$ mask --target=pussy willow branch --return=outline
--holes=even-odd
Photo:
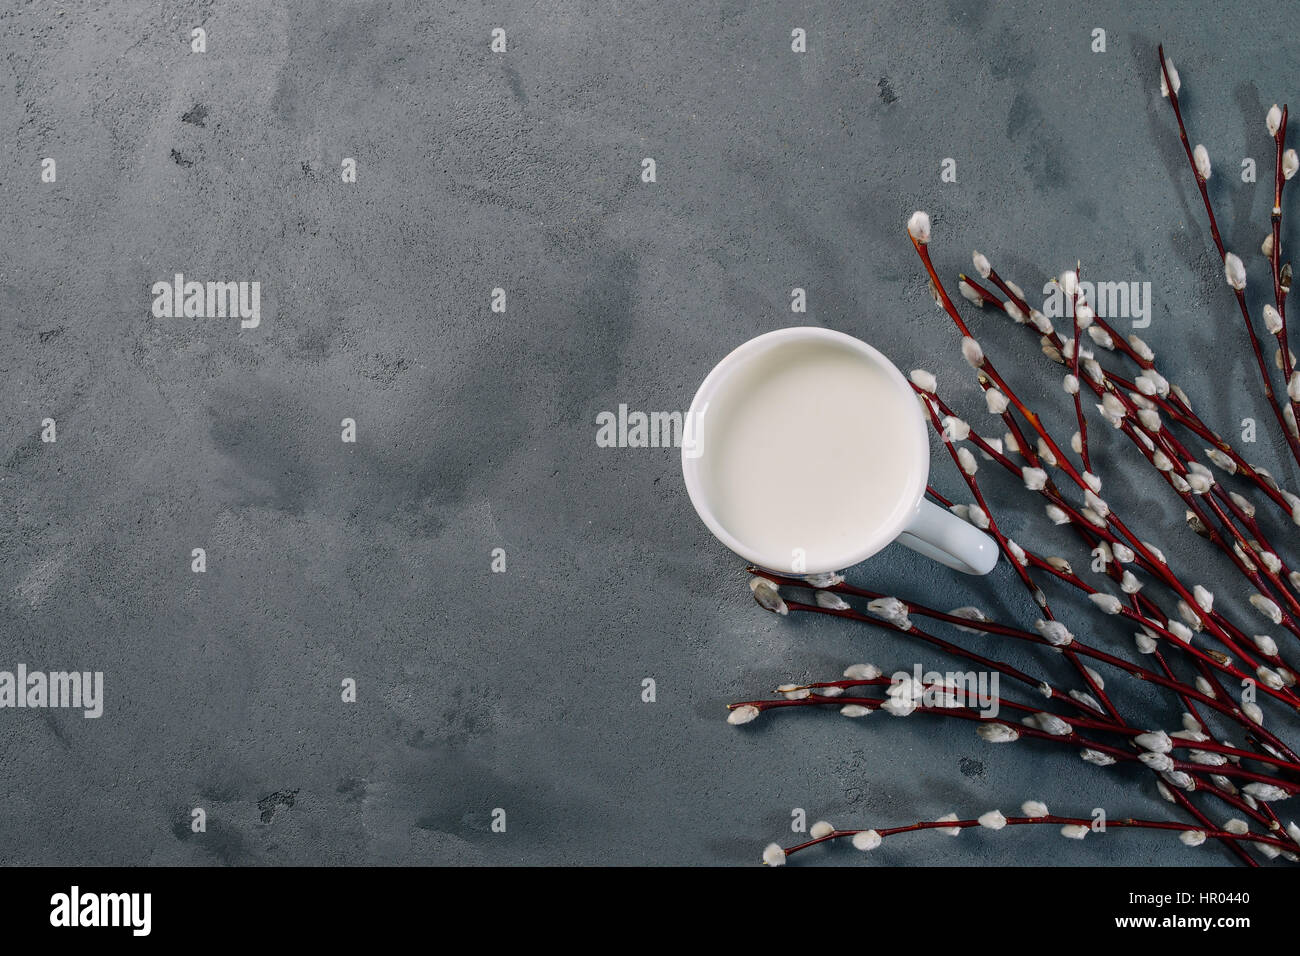
[[[1197,497],[1188,490],[1174,488],[1189,509],[1199,516],[1206,534],[1223,550],[1258,592],[1289,605],[1294,604],[1294,600],[1276,573],[1269,571],[1262,558],[1233,526],[1239,546],[1244,546],[1242,555],[1232,548],[1213,531],[1213,522],[1208,520]],[[969,439],[990,458],[1018,476],[1022,474],[1021,469],[999,452],[985,439],[972,429]],[[1071,523],[1078,527],[1086,526],[1096,530],[1096,526],[1080,517],[1059,494],[1054,488],[1044,487],[1038,491],[1048,500],[1071,516]],[[1126,421],[1124,430],[1161,475],[1168,479],[1168,474],[1155,466],[1152,450],[1136,439],[1133,431]],[[954,417],[952,410],[936,393],[928,393],[914,385],[914,390],[936,403],[945,416]],[[1218,623],[1232,634],[1235,640],[1240,641],[1244,636],[1221,615],[1211,609],[1207,613],[1215,615]],[[1282,619],[1280,623],[1299,638],[1300,631],[1286,608],[1280,608]],[[1214,500],[1209,505],[1221,522],[1232,526],[1227,516]],[[1270,662],[1294,670],[1275,655],[1264,655]],[[1247,548],[1257,562],[1247,562],[1245,554]],[[1262,576],[1260,570],[1261,565],[1265,569]]]
[[[1160,793],[1195,819],[1196,825],[1128,819],[1110,825],[1176,830],[1189,846],[1217,839],[1252,866],[1246,845],[1268,856],[1300,860],[1300,826],[1283,825],[1270,803],[1300,792],[1300,758],[1262,725],[1263,713],[1250,692],[1258,689],[1294,713],[1300,709],[1295,671],[1268,635],[1250,637],[1215,605],[1213,592],[1187,584],[1158,548],[1137,536],[1102,497],[1080,386],[1098,396],[1102,417],[1126,436],[1182,500],[1189,526],[1224,553],[1254,590],[1249,602],[1264,616],[1300,639],[1300,578],[1262,529],[1250,500],[1226,489],[1174,432],[1175,425],[1208,443],[1207,458],[1221,470],[1251,483],[1295,523],[1300,525],[1300,497],[1282,488],[1266,470],[1250,464],[1195,414],[1185,392],[1159,375],[1151,349],[1136,336],[1122,337],[1082,299],[1077,269],[1060,277],[1072,312],[1072,338],[1067,340],[976,252],[975,268],[1006,300],[963,275],[958,278],[963,296],[978,305],[993,304],[1017,322],[1038,329],[1043,352],[1065,367],[1078,428],[1070,443],[1081,462],[1082,473],[982,350],[941,283],[929,256],[930,219],[918,212],[908,224],[908,233],[928,275],[932,295],[962,336],[962,353],[975,372],[989,411],[1003,420],[1007,452],[1025,460],[1023,467],[1004,453],[1002,440],[981,438],[937,396],[932,374],[914,371],[913,384],[975,502],[958,506],[930,486],[926,494],[990,534],[1042,611],[1037,634],[986,620],[975,608],[946,614],[833,581],[789,578],[755,570],[754,596],[768,611],[828,614],[898,631],[1038,690],[1046,699],[1070,705],[1068,717],[1005,698],[997,704],[1021,722],[967,706],[930,706],[926,693],[950,691],[946,686],[890,682],[888,700],[864,693],[888,682],[850,669],[851,679],[782,686],[783,699],[734,703],[730,723],[746,723],[766,709],[838,706],[846,716],[864,716],[880,708],[900,717],[916,712],[976,722],[989,743],[1029,737],[1081,748],[1084,759],[1097,764],[1142,764],[1157,774]],[[1285,150],[1287,112],[1274,107],[1266,120],[1275,145],[1274,201],[1267,247],[1276,305],[1264,309],[1266,329],[1276,337],[1289,403],[1278,400],[1244,294],[1245,265],[1225,248],[1206,186],[1211,169],[1205,148],[1189,144],[1178,98],[1180,80],[1160,48],[1161,75],[1228,283],[1234,291],[1267,398],[1295,461],[1300,464],[1300,380],[1288,347],[1284,307],[1291,267],[1281,263],[1281,193],[1298,166],[1294,150]],[[1086,583],[1063,558],[1047,558],[1012,541],[1001,529],[978,479],[973,447],[1044,497],[1053,524],[1067,524],[1102,562],[1099,570],[1123,592],[1122,598]],[[1070,658],[1092,693],[1062,692],[1051,683],[927,633],[910,621],[913,612],[973,633],[1049,646]],[[1083,594],[1106,613],[1137,625],[1136,650],[1152,656],[1157,670],[1087,645],[1063,627],[1035,578],[1044,573]],[[1091,820],[1053,816],[1032,800],[1022,817],[1008,820],[995,810],[975,820],[945,819],[886,830],[837,830],[822,821],[814,826],[813,840],[787,851],[772,844],[764,859],[774,864],[815,843],[851,836],[860,850],[871,850],[887,835],[915,830],[1057,823],[1068,837],[1086,837]],[[1185,708],[1182,731],[1136,731],[1104,693],[1104,681],[1082,659],[1104,662],[1143,682],[1163,687]],[[1268,831],[1258,835],[1241,819],[1216,827],[1190,799],[1194,791],[1222,800]],[[1101,366],[1080,335],[1085,329],[1093,343],[1141,369],[1132,381]],[[1246,732],[1246,747],[1214,738],[1200,711],[1237,723]],[[1196,673],[1194,683],[1176,674],[1164,652],[1173,645]],[[780,587],[816,590],[815,605],[781,598]],[[1055,482],[1061,474],[1082,494],[1083,505],[1071,505]],[[839,596],[868,597],[873,617],[859,611]],[[1202,631],[1224,650],[1199,646],[1192,631]],[[1247,689],[1239,705],[1226,688],[1239,682]],[[1167,614],[1157,599],[1177,599],[1177,614]],[[1097,738],[1122,737],[1122,747]]]
[[[1081,391],[1076,390],[1074,394],[1074,406],[1080,439],[1079,451],[1085,471],[1092,472],[1088,440],[1087,420],[1083,411],[1081,399]],[[1072,312],[1074,348],[1072,358],[1072,374],[1077,378],[1079,374],[1079,364],[1082,351],[1079,345],[1080,330],[1079,313],[1079,291],[1077,285],[1072,292]],[[1076,265],[1076,277],[1080,273]]]
[[[1014,667],[999,660],[989,658],[938,637],[913,625],[906,628],[899,628],[852,608],[838,609],[788,600],[784,603],[789,611],[822,614],[846,618],[892,630],[921,640],[955,657],[971,661],[990,671],[994,671],[1041,692],[1047,700],[1056,700],[1082,712],[1094,715],[1098,713],[1095,709],[1063,692],[1045,680],[1033,677]],[[768,577],[764,571],[760,576]]]
[[[926,830],[961,830],[974,828],[1001,829],[1006,826],[1051,825],[1063,827],[1077,827],[1089,833],[1093,832],[1094,819],[1047,814],[1042,816],[1003,817],[991,827],[980,818],[926,821],[891,828],[842,830],[836,829],[792,847],[784,849],[774,845],[773,859],[764,858],[769,865],[776,863],[775,854],[780,853],[780,863],[792,855],[820,844],[870,833],[876,836],[864,845],[864,849],[873,849],[883,839],[901,834]],[[1199,827],[1168,821],[1155,821],[1129,817],[1106,821],[1106,828],[1162,830],[1199,834],[1204,838],[1268,846],[1278,851],[1294,854],[1298,847],[1295,841],[1270,835]],[[1080,839],[1087,834],[1079,833],[1072,838]],[[1201,841],[1192,841],[1196,846]]]
[[[1079,473],[1041,423],[1037,415],[1021,401],[981,350],[980,360],[976,367],[981,386],[988,390],[987,382],[991,382],[1002,393],[1050,450],[1058,468],[1070,478],[1085,495],[1094,492],[1092,487]],[[1144,542],[1131,532],[1113,511],[1103,516],[1103,520],[1125,538],[1128,546],[1147,561],[1156,573],[1160,574],[1189,606],[1196,606],[1195,598],[1167,568],[1152,555]],[[928,238],[922,242],[909,228],[908,235],[930,278],[931,287],[936,295],[936,300],[953,321],[965,341],[976,342],[968,327],[956,309],[938,277],[928,252]],[[1249,658],[1235,643],[1230,636],[1212,621],[1210,631],[1236,655]]]
[[[1215,797],[1270,829],[1276,829],[1274,815],[1260,811],[1267,804],[1238,797],[1228,775],[1248,780],[1247,789],[1262,787],[1279,795],[1274,799],[1283,799],[1300,788],[1299,784],[1236,767],[1205,765],[1199,762],[1168,759],[1162,767],[1156,768],[1137,753],[1103,744],[1074,731],[1072,725],[1067,733],[1046,731],[1028,723],[1018,724],[1002,718],[985,716],[975,710],[961,706],[913,704],[909,709],[899,711],[895,716],[909,717],[915,714],[943,717],[977,723],[981,728],[993,725],[1004,729],[1003,742],[1014,741],[1023,736],[1071,748],[1079,747],[1081,756],[1090,763],[1141,764],[1171,785],[1161,784],[1163,796],[1191,812],[1200,820],[1205,820],[1188,799],[1176,799],[1183,789]],[[823,711],[827,705],[839,707],[842,713],[853,707],[867,713],[885,709],[897,701],[871,697],[835,695],[820,695],[804,690],[802,696],[790,695],[781,699],[738,702],[729,706],[734,711],[745,707],[751,711],[750,720],[763,711],[811,707]],[[944,691],[943,685],[930,685],[933,689]]]
[[[963,338],[963,352],[977,371],[981,385],[988,391],[990,381],[1019,413],[1050,451],[1056,467],[1069,477],[1085,495],[1096,495],[1093,484],[1084,479],[1042,424],[1038,416],[1022,402],[977,343],[943,286],[931,261],[928,249],[929,225],[927,216],[924,226],[924,238],[917,235],[909,223],[908,235],[929,276],[931,288],[937,302],[952,320]],[[1198,601],[1171,570],[1151,553],[1146,543],[1132,532],[1116,513],[1108,509],[1098,517],[1124,538],[1128,547],[1143,558],[1157,575],[1191,608],[1199,607]],[[1206,614],[1200,618],[1205,628],[1233,655],[1250,663],[1254,669],[1259,666],[1213,615]],[[1287,700],[1292,695],[1276,690],[1274,695]],[[1099,490],[1099,479],[1091,475]],[[1293,707],[1300,703],[1292,700]]]
[[[1057,726],[1055,730],[1044,729],[1027,720],[1019,723],[999,716],[989,716],[958,703],[924,704],[912,700],[905,708],[898,707],[898,698],[819,694],[805,687],[787,686],[787,696],[778,699],[748,700],[728,705],[733,712],[747,710],[746,724],[763,712],[802,708],[824,709],[828,706],[838,707],[842,713],[852,707],[868,713],[883,710],[901,718],[921,714],[975,723],[982,728],[1000,727],[1000,736],[984,738],[995,743],[1010,743],[1025,737],[1075,749],[1085,761],[1101,766],[1119,764],[1140,764],[1170,783],[1162,791],[1167,796],[1180,789],[1211,795],[1271,827],[1272,819],[1256,808],[1264,805],[1262,797],[1249,803],[1236,795],[1228,778],[1245,779],[1247,790],[1274,794],[1270,799],[1283,800],[1300,790],[1300,782],[1273,774],[1254,772],[1225,759],[1217,764],[1206,764],[1208,752],[1193,742],[1190,762],[1173,758],[1166,753],[1137,752],[1105,744],[1074,729],[1080,721],[1035,710],[1037,718],[1051,717]],[[932,692],[947,694],[944,685],[931,684]]]
[[[1289,284],[1283,285],[1280,268],[1282,206],[1281,196],[1286,178],[1284,172],[1284,154],[1289,110],[1284,104],[1281,111],[1278,131],[1274,134],[1275,152],[1274,200],[1270,218],[1272,239],[1269,257],[1274,291],[1275,305],[1279,320],[1275,338],[1278,345],[1280,363],[1285,382],[1289,385],[1295,370],[1289,349],[1285,305]],[[1300,426],[1300,401],[1291,396],[1290,403],[1292,422]]]
[[[1287,759],[1300,764],[1300,758],[1270,732],[1247,717],[1225,692],[1221,697],[1212,696],[1173,677],[1160,674],[1134,662],[1089,645],[1076,637],[1071,645],[1076,653],[1119,669],[1143,681],[1167,688],[1221,714],[1250,732],[1258,734]],[[1045,681],[1039,681],[1017,670],[936,637],[912,625],[906,630],[852,608],[834,608],[787,599],[785,605],[789,611],[837,616],[912,635],[928,642],[951,654],[982,663],[992,663],[994,669],[1026,685],[1048,689],[1045,698],[1066,703],[1085,714],[1092,716],[1097,712]],[[1005,637],[1031,644],[1048,647],[1052,646],[1043,636],[994,621],[960,617],[909,600],[901,602],[908,615],[915,614],[975,632]],[[751,567],[749,572],[780,586],[824,591],[871,600],[892,597],[842,582],[815,589],[806,581]],[[1182,648],[1188,647],[1166,630],[1168,641]]]
[[[1280,600],[1300,614],[1300,603],[1281,575],[1289,573],[1289,568],[1260,532],[1258,526],[1220,486],[1219,481],[1212,481],[1207,493],[1209,499],[1206,506],[1201,505],[1192,491],[1175,485],[1173,475],[1186,476],[1195,458],[1160,421],[1154,431],[1141,423],[1134,396],[1141,394],[1133,383],[1124,383],[1129,394],[1117,387],[1115,377],[1102,368],[1106,388],[1088,375],[1081,378],[1075,373],[1075,381],[1090,388],[1099,398],[1108,392],[1124,405],[1125,417],[1122,429],[1153,466],[1156,445],[1175,467],[1160,473],[1184,500],[1189,510],[1195,512],[1214,542],[1224,550],[1255,588],[1275,601]],[[982,303],[995,305],[1006,311],[1006,305],[964,273],[958,280],[965,288],[974,292]],[[1207,520],[1202,507],[1210,507],[1243,553],[1242,557],[1224,541],[1213,534],[1213,523]],[[1071,351],[1076,362],[1083,349],[1062,342],[1053,329],[1044,335],[1046,342],[1059,352]],[[1242,532],[1224,512],[1224,508],[1245,524],[1255,537],[1254,542]],[[1267,550],[1277,561],[1281,570],[1274,572],[1260,554],[1259,550]],[[1300,628],[1288,613],[1281,624],[1300,638]],[[1075,389],[1074,396],[1077,408],[1081,389]],[[1244,555],[1250,555],[1254,560],[1248,564]]]
[[[1226,441],[1196,415],[1182,390],[1171,382],[1169,395],[1154,394],[1143,396],[1156,406],[1160,413],[1191,431],[1231,461],[1234,473],[1253,483],[1290,519],[1296,511],[1295,501],[1288,498],[1272,476],[1250,464]],[[978,295],[981,300],[1004,311],[1028,331],[1043,331],[1025,320],[1036,312],[1018,291],[992,269],[987,279],[1008,298],[1005,303],[966,274],[959,275],[959,281]],[[1145,356],[1101,317],[1094,314],[1094,323],[1105,332],[1116,349],[1145,371],[1156,371],[1154,358]],[[1139,391],[1136,385],[1110,370],[1103,369],[1105,376],[1116,388],[1132,393]],[[1064,344],[1046,319],[1041,319],[1049,330],[1042,336],[1060,352],[1064,354]],[[1014,315],[1007,307],[1007,303],[1013,303],[1018,311]]]
[[[873,708],[885,703],[884,699],[848,696],[838,693],[821,693],[829,689],[841,692],[856,688],[889,687],[894,684],[893,677],[880,676],[873,678],[848,678],[788,685],[787,693],[809,691],[809,697],[754,700],[738,702],[728,705],[729,710],[751,705],[760,711],[796,706],[841,705],[856,703]],[[1181,737],[1170,737],[1170,748],[1216,753],[1242,760],[1257,761],[1300,776],[1300,762],[1265,753],[1256,753],[1210,739],[1203,740]],[[1135,728],[1124,723],[1080,714],[1060,717],[1064,721],[1074,727],[1117,734],[1131,740],[1144,732],[1142,728]],[[1005,698],[990,696],[980,705],[1035,715],[1043,712],[1042,708]],[[959,691],[939,681],[923,685],[926,690],[956,697]],[[1020,725],[1003,722],[1014,729],[1023,730]],[[957,708],[944,706],[940,711]],[[962,691],[963,700],[970,697]]]
[[[1221,261],[1226,265],[1228,253],[1224,245],[1206,186],[1206,181],[1199,171],[1186,131],[1178,98],[1178,88],[1171,78],[1162,45],[1157,48],[1164,85],[1174,113],[1183,147],[1197,184],[1209,222],[1212,237]],[[1277,400],[1269,371],[1263,355],[1259,339],[1254,330],[1243,289],[1233,288],[1257,364],[1267,401],[1275,416],[1294,459],[1300,466],[1300,441],[1287,426],[1281,403]],[[1275,240],[1275,250],[1280,240]]]
[[[959,458],[955,441],[945,441],[945,446],[958,470],[963,476],[969,489],[987,518],[990,531],[1007,561],[1011,563],[1022,583],[1040,606],[1047,620],[1054,620],[1055,616],[1044,594],[1029,575],[1027,570],[1011,549],[1008,538],[998,528],[994,515],[973,475],[967,473]],[[1118,713],[1104,691],[1071,649],[1067,647],[1064,651],[1065,655],[1083,679],[1093,697],[1105,712],[1118,720]],[[933,426],[942,437],[944,430],[933,405],[925,404]]]
[[[1185,644],[1158,622],[1169,620],[1169,615],[1161,611],[1141,591],[1132,597],[1135,607],[1124,614],[1152,633],[1168,638],[1184,653],[1196,656],[1198,665],[1208,682],[1213,680],[1210,666],[1221,667],[1228,663],[1208,652],[1203,653]],[[1089,595],[1100,592],[1066,571],[1029,552],[1025,552],[1048,572],[1066,581]],[[988,456],[1019,475],[1019,469],[973,430],[969,439]],[[1058,501],[1063,512],[1072,515],[1076,527],[1090,526],[1067,503],[1055,496],[1054,490],[1039,490],[1047,499]],[[1253,735],[1258,727],[1235,706],[1230,710],[1214,704],[1214,707],[1227,713]],[[1186,699],[1185,692],[1191,688],[1175,683],[1170,687]],[[1222,699],[1232,700],[1217,682],[1213,681],[1213,685]],[[951,411],[936,394],[930,398],[937,402],[947,415],[951,415]],[[1270,741],[1273,746],[1285,749],[1280,741],[1274,738]],[[1116,569],[1110,566],[1116,562],[1107,562],[1108,571],[1113,577]],[[1238,671],[1232,675],[1240,681],[1246,677]],[[1161,655],[1158,660],[1163,668],[1169,670]],[[1271,696],[1282,697],[1281,692],[1274,692]],[[1172,671],[1167,674],[1172,679]]]
[[[969,363],[973,364],[986,393],[991,381],[1017,410],[1048,447],[1056,466],[1082,489],[1085,498],[1100,491],[1100,479],[1090,473],[1092,484],[1081,476],[1032,411],[1017,396],[978,344],[944,288],[930,258],[928,216],[924,225],[924,238],[918,236],[910,223],[907,233],[930,278],[931,289],[937,303],[948,315],[962,335],[963,351]],[[1154,558],[1147,545],[1130,531],[1115,512],[1107,509],[1099,514],[1101,522],[1111,526],[1125,538],[1128,547],[1144,558],[1149,567],[1191,608],[1200,605],[1164,561]],[[1216,615],[1206,614],[1200,618],[1206,629],[1235,656],[1244,659],[1257,669],[1258,663],[1242,648]],[[1098,522],[1088,522],[1099,527]]]

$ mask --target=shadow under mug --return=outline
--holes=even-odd
[[[928,430],[920,405],[904,375],[875,348],[849,335],[820,327],[793,327],[763,334],[739,346],[719,362],[700,385],[686,417],[682,449],[683,476],[689,497],[703,522],[722,543],[745,559],[767,570],[799,575],[842,571],[872,556],[895,541],[945,565],[968,574],[984,575],[996,565],[999,551],[993,538],[924,497],[930,464]],[[718,423],[707,418],[709,409],[723,399],[733,403],[746,397],[736,389],[752,388],[755,376],[741,374],[750,363],[780,361],[783,349],[797,362],[811,344],[847,350],[863,362],[863,375],[872,375],[874,386],[891,389],[890,412],[902,418],[892,424],[908,439],[897,452],[903,459],[898,464],[899,488],[879,519],[868,526],[847,529],[852,542],[839,553],[822,552],[797,558],[791,549],[743,541],[719,519],[719,496],[729,492],[709,482],[710,457],[702,452]],[[827,402],[815,393],[807,396],[808,408],[820,414]],[[800,502],[800,508],[835,507],[835,502]],[[845,414],[870,415],[873,409],[844,409]]]

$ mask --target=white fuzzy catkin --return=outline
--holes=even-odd
[[[1005,724],[993,722],[981,722],[977,728],[977,733],[985,742],[997,743],[1015,742],[1019,737],[1019,733],[1016,729]]]
[[[1153,753],[1148,751],[1139,755],[1139,760],[1149,768],[1158,772],[1167,772],[1174,769],[1174,765],[1173,760],[1166,754]]]
[[[1278,652],[1278,646],[1273,638],[1270,635],[1261,634],[1253,636],[1253,641],[1260,652],[1266,656],[1271,657],[1276,656]]]
[[[1097,766],[1108,766],[1115,763],[1115,759],[1106,753],[1089,748],[1086,748],[1080,751],[1080,755],[1083,760]]]
[[[781,615],[788,615],[788,608],[781,596],[775,584],[767,579],[758,576],[751,578],[749,584],[757,603],[765,609]]]
[[[1035,819],[1048,816],[1049,812],[1048,808],[1044,802],[1033,800],[1027,800],[1021,804],[1021,809],[1024,816]]]
[[[851,665],[844,670],[843,676],[850,679],[871,680],[882,676],[882,670],[874,664],[866,663]]]
[[[1078,824],[1066,824],[1060,828],[1061,835],[1069,839],[1082,840],[1089,834],[1089,827]]]
[[[1162,754],[1167,754],[1172,750],[1173,744],[1169,734],[1161,729],[1136,735],[1133,739],[1137,745],[1147,751]]]
[[[972,262],[975,269],[982,278],[988,278],[992,270],[990,262],[984,255],[977,251],[973,251],[972,256]]]
[[[981,815],[978,820],[980,826],[992,830],[999,830],[1003,828],[1007,825],[1007,821],[1003,814],[998,810],[991,810]]]
[[[1115,343],[1109,332],[1098,326],[1091,326],[1087,330],[1089,336],[1096,345],[1107,350],[1113,350],[1115,347]]]
[[[1282,613],[1280,607],[1268,597],[1258,593],[1250,596],[1249,602],[1257,611],[1276,625],[1281,624],[1282,620]]]
[[[1211,165],[1207,150],[1203,145],[1199,144],[1194,148],[1193,155],[1195,167],[1198,174],[1203,180],[1208,180],[1211,176]]]
[[[917,369],[911,371],[910,376],[912,383],[926,392],[932,394],[936,391],[937,383],[935,376],[927,370]]]
[[[1139,357],[1146,361],[1152,361],[1154,358],[1154,353],[1145,341],[1135,334],[1129,334],[1128,339],[1130,346]]]
[[[972,606],[965,606],[953,609],[948,612],[951,616],[973,621],[983,622],[989,619],[980,608]],[[954,625],[957,629],[967,633],[982,633],[978,629],[967,627],[960,625]]]
[[[911,626],[907,611],[907,606],[896,598],[892,597],[882,597],[869,602],[867,608],[873,614],[882,618],[900,630],[908,630]]]
[[[957,451],[958,462],[962,470],[966,475],[971,476],[975,475],[978,470],[978,464],[974,456],[969,449],[965,447],[961,447]]]
[[[990,387],[985,392],[985,398],[987,409],[991,414],[1000,415],[1006,412],[1009,405],[1009,401],[1003,392],[996,388]]]
[[[834,832],[834,827],[828,821],[816,821],[809,830],[809,836],[813,839],[821,839],[828,836]]]
[[[815,595],[815,600],[818,606],[832,610],[846,610],[850,609],[850,605],[842,598],[834,592],[825,590],[818,590]]]
[[[852,845],[860,851],[867,852],[875,849],[881,845],[882,841],[881,835],[875,829],[867,829],[859,832],[852,837]]]
[[[964,441],[968,439],[971,431],[969,424],[962,419],[955,416],[946,416],[941,421],[943,428],[942,435],[944,442],[951,442]]]
[[[985,362],[984,354],[979,342],[972,337],[968,336],[964,336],[961,343],[961,348],[962,354],[965,359],[972,367],[977,369],[983,366]]]
[[[1267,112],[1266,117],[1266,127],[1270,136],[1276,136],[1280,128],[1282,116],[1281,111],[1277,104],[1273,104]]]
[[[931,235],[931,222],[927,213],[918,210],[911,215],[907,226],[909,234],[920,244],[925,244],[929,242]]]
[[[1036,714],[1027,716],[1024,721],[1027,725],[1034,726],[1041,730],[1054,736],[1066,736],[1073,732],[1072,725],[1056,715],[1044,711]]]
[[[892,716],[899,717],[907,717],[917,709],[917,701],[909,697],[903,697],[891,696],[881,705],[881,709]]]
[[[1123,606],[1120,600],[1114,596],[1103,592],[1095,592],[1089,595],[1090,600],[1105,613],[1110,615],[1119,614]]]
[[[1295,149],[1288,149],[1283,153],[1282,162],[1282,172],[1285,180],[1291,180],[1300,168],[1300,158]]]
[[[870,708],[856,704],[849,704],[841,707],[839,713],[843,716],[849,718],[860,718],[868,716],[873,712]]]
[[[1173,60],[1165,56],[1163,66],[1160,72],[1160,88],[1162,97],[1170,97],[1170,90],[1176,96],[1180,89],[1180,78],[1174,66]],[[1166,73],[1169,78],[1166,80]]]
[[[1218,467],[1229,474],[1235,474],[1237,470],[1237,466],[1234,460],[1227,454],[1216,448],[1210,448],[1206,447],[1205,452],[1208,459]]]
[[[1039,619],[1035,625],[1039,633],[1053,646],[1066,646],[1072,643],[1074,639],[1072,634],[1062,622],[1056,620],[1048,621]]]
[[[1241,789],[1258,800],[1269,802],[1280,801],[1290,798],[1290,791],[1269,783],[1257,782],[1251,782]]]
[[[823,573],[808,575],[803,575],[802,579],[815,589],[829,588],[841,583],[845,580],[843,576],[836,572],[823,572]]]
[[[1266,666],[1260,665],[1255,672],[1259,681],[1267,687],[1273,690],[1280,691],[1286,686],[1281,677],[1277,672]]]
[[[766,865],[774,867],[783,865],[787,862],[785,850],[778,844],[772,842],[764,849],[763,856],[763,861]]]
[[[752,705],[745,705],[731,710],[728,715],[727,722],[732,725],[741,725],[749,723],[758,717],[760,713],[759,709]]]
[[[1031,491],[1040,491],[1045,487],[1048,477],[1046,471],[1040,468],[1025,466],[1021,472],[1023,481],[1027,489]]]
[[[1214,600],[1214,594],[1201,585],[1198,584],[1193,587],[1193,595],[1196,602],[1202,610],[1208,613],[1212,612]]]
[[[1230,252],[1225,254],[1224,263],[1224,272],[1226,280],[1231,287],[1240,291],[1246,287],[1246,274],[1244,265],[1241,259],[1235,254]]]
[[[1108,504],[1096,494],[1090,490],[1084,493],[1084,500],[1087,507],[1103,518],[1110,514],[1110,510]]]

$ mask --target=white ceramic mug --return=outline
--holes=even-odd
[[[693,505],[712,533],[733,551],[761,568],[789,574],[815,574],[844,570],[868,558],[895,541],[961,572],[985,575],[997,564],[998,551],[993,538],[925,498],[930,459],[928,429],[919,401],[901,372],[877,350],[850,335],[818,327],[795,327],[765,333],[733,350],[710,372],[697,391],[685,421],[682,461],[685,484]]]

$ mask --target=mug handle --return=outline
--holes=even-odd
[[[997,563],[999,551],[994,539],[968,522],[926,499],[922,499],[904,531],[898,536],[897,541],[913,550],[959,571],[974,575],[988,574]]]

